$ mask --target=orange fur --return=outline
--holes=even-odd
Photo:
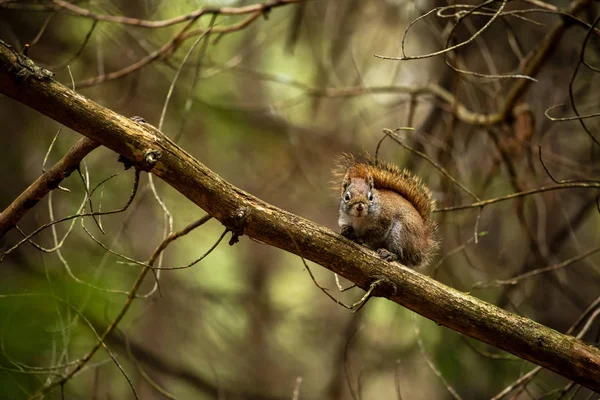
[[[436,206],[431,192],[419,177],[412,174],[409,170],[400,168],[392,163],[378,162],[367,156],[366,162],[358,162],[353,154],[343,153],[336,158],[336,167],[332,170],[335,180],[334,184],[336,192],[343,194],[344,190],[344,183],[353,178],[357,178],[366,179],[367,175],[371,174],[376,189],[385,189],[393,191],[401,195],[413,205],[422,218],[426,221],[430,218]]]

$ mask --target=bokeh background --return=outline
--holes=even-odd
[[[338,201],[329,184],[337,153],[374,154],[387,129],[411,127],[415,130],[396,130],[399,143],[387,138],[379,146],[379,157],[415,171],[431,188],[440,208],[471,204],[476,200],[431,165],[439,165],[482,200],[556,184],[551,178],[599,181],[600,170],[599,119],[552,121],[544,112],[554,117],[574,116],[573,103],[581,115],[597,113],[600,86],[598,32],[588,28],[600,16],[597,2],[588,1],[552,45],[512,111],[494,125],[475,124],[458,115],[460,106],[482,115],[500,110],[525,67],[540,50],[544,37],[564,20],[554,11],[572,6],[569,2],[515,1],[481,35],[473,36],[504,3],[489,2],[472,15],[459,14],[481,3],[440,10],[410,26],[404,45],[407,55],[423,55],[466,40],[470,43],[442,56],[405,61],[380,59],[374,55],[400,56],[405,32],[412,20],[445,3],[436,1],[378,0],[314,1],[278,6],[231,32],[203,35],[207,28],[226,29],[246,20],[250,14],[202,16],[175,47],[115,80],[110,75],[149,57],[174,38],[186,22],[158,28],[146,28],[75,15],[52,1],[0,1],[0,38],[20,51],[28,44],[31,59],[57,73],[54,78],[99,103],[126,116],[140,115],[157,127],[165,111],[162,131],[225,180],[272,204],[337,231]],[[138,298],[107,344],[142,399],[482,399],[496,396],[535,366],[433,323],[385,299],[373,299],[355,315],[331,301],[313,283],[300,258],[244,237],[232,248],[225,239],[205,260],[187,269],[161,272],[160,291],[153,291],[154,278],[148,275]],[[145,174],[132,205],[124,212],[99,218],[105,234],[89,216],[58,224],[7,254],[0,265],[0,399],[25,399],[86,354],[121,308],[140,268],[106,249],[145,262],[170,229],[179,230],[205,213],[157,178],[154,187],[165,208],[156,199]],[[598,246],[600,239],[598,189],[569,188],[527,196],[478,208],[436,213],[444,245],[429,271],[435,279],[563,332],[578,334],[588,321],[583,339],[598,344],[599,325],[595,318],[600,292],[600,256],[593,254],[579,261],[506,284],[476,285],[510,278],[568,260]],[[0,97],[1,209],[5,207],[79,139],[80,135],[6,97]],[[79,176],[76,172],[18,223],[26,234],[51,220],[77,213],[85,198],[82,175],[94,189],[93,206],[104,211],[121,207],[132,193],[133,171],[124,171],[114,152],[101,147],[86,157]],[[133,399],[128,380],[102,348],[80,373],[46,397],[73,399]],[[102,0],[72,2],[99,14],[159,21],[191,13],[203,7],[238,7],[253,3],[224,1]],[[182,266],[201,256],[217,239],[225,227],[214,220],[171,245],[165,253],[162,266]],[[544,370],[525,386],[517,386],[505,398],[595,398],[590,392]],[[358,288],[338,294],[333,273],[309,262],[316,279],[340,300],[350,304],[364,294]],[[15,228],[0,240],[0,250],[9,251],[23,237]],[[466,71],[498,76],[492,78],[457,72],[448,63]],[[582,48],[591,67],[581,64]],[[539,148],[551,177],[538,158]]]

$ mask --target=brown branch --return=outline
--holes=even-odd
[[[273,0],[262,3],[255,4],[239,7],[224,7],[220,8],[214,7],[205,7],[188,14],[183,15],[169,19],[156,21],[151,21],[134,18],[95,13],[89,10],[63,0],[52,0],[54,4],[69,11],[76,16],[88,18],[97,21],[109,22],[146,28],[161,28],[192,20],[196,20],[202,16],[210,14],[231,15],[237,15],[252,14],[257,12],[262,13],[267,13],[273,8],[289,4],[301,2],[307,0]]]
[[[569,26],[567,19],[562,19],[560,23],[555,26],[543,39],[533,57],[523,70],[523,74],[532,77],[536,75],[555,49]],[[518,80],[515,84],[509,91],[500,113],[505,117],[511,112],[530,84],[530,80]],[[592,1],[590,0],[576,0],[571,3],[566,11],[566,13],[575,15]]]
[[[413,148],[407,145],[400,140],[397,136],[395,132],[384,127],[383,131],[386,136],[391,138],[395,142],[404,148],[412,152],[427,161],[443,175],[447,178],[453,183],[466,193],[473,197],[477,202],[482,200],[464,185],[451,175],[447,170],[424,153]]]
[[[86,355],[81,358],[75,367],[59,379],[47,384],[35,394],[30,397],[30,399],[36,399],[43,396],[43,394],[48,392],[53,388],[59,385],[63,385],[85,366],[85,365],[101,347],[107,348],[105,343],[107,338],[116,328],[131,306],[138,290],[143,282],[146,275],[151,269],[153,265],[167,246],[175,240],[186,235],[193,230],[202,225],[212,218],[209,214],[205,216],[187,226],[181,230],[170,234],[164,241],[159,244],[133,284],[129,292],[125,303],[118,314],[99,337],[95,345],[90,349]],[[211,249],[206,255],[208,255]]]
[[[492,398],[489,400],[500,400],[516,388],[520,386],[524,387],[538,375],[542,371],[541,367],[537,366],[519,378]],[[598,309],[596,307],[598,306],[600,298],[599,298],[588,307],[573,325],[567,330],[567,334],[572,334],[578,325],[587,318],[588,323],[591,320]],[[579,339],[583,337],[587,332],[586,328],[590,328],[586,321],[586,324],[575,337]]]
[[[317,263],[366,289],[375,281],[383,278],[386,284],[380,286],[375,294],[400,304],[440,324],[540,365],[593,390],[600,391],[600,350],[574,337],[562,334],[526,318],[511,313],[431,279],[398,264],[383,261],[372,251],[348,240],[328,229],[271,205],[229,184],[166,137],[146,127],[107,109],[43,75],[23,79],[19,74],[24,67],[18,63],[16,54],[0,43],[0,92],[11,97],[115,151],[135,163],[142,165],[149,154],[161,155],[150,171],[220,221],[237,235],[244,234],[256,240],[282,249]]]
[[[396,94],[406,94],[414,98],[425,96],[431,96],[441,102],[445,103],[444,108],[461,121],[473,125],[488,126],[496,124],[503,121],[504,115],[500,113],[486,114],[472,111],[455,97],[453,94],[442,87],[434,83],[428,83],[424,85],[407,86],[403,85],[373,86],[367,86],[361,85],[357,86],[316,88],[299,81],[287,78],[283,80],[276,75],[263,72],[240,70],[244,72],[251,74],[251,76],[295,88],[304,92],[308,96],[315,97],[338,98],[343,98],[356,97],[365,95],[398,93]],[[512,111],[515,116],[522,112],[524,107],[517,105]],[[194,30],[182,36],[182,38],[186,38],[193,33],[198,35],[199,31]]]
[[[72,173],[79,165],[82,159],[99,146],[99,143],[84,136],[62,157],[60,161],[42,175],[14,200],[0,215],[0,238],[4,236],[8,231],[14,227],[23,216],[52,190],[56,189],[60,183]]]
[[[464,117],[459,116],[459,119],[474,125],[489,126],[496,124],[505,120],[512,112],[516,112],[518,108],[517,103],[532,82],[530,79],[519,79],[509,90],[504,99],[500,109],[496,112],[485,114],[472,112],[467,109],[463,111]],[[562,18],[560,22],[549,32],[547,33],[538,45],[533,55],[523,69],[521,76],[534,77],[549,58],[559,43],[571,23],[570,18]],[[497,11],[484,27],[480,29],[477,33],[467,40],[455,46],[448,47],[440,51],[420,56],[385,57],[376,55],[376,57],[391,60],[408,60],[424,58],[445,54],[454,49],[468,43],[473,40],[490,25],[490,23],[499,15]],[[591,0],[574,0],[561,14],[575,15],[593,1]],[[435,9],[414,21],[411,25],[424,17],[437,10]]]
[[[596,189],[600,189],[600,183],[592,182],[583,182],[579,181],[575,182],[565,183],[554,186],[543,187],[510,194],[505,196],[498,197],[473,203],[469,205],[455,206],[440,208],[437,209],[433,212],[445,212],[469,209],[474,208],[480,208],[492,204],[513,199],[550,191],[560,190],[573,188]]]
[[[565,261],[541,268],[535,269],[511,278],[503,280],[500,279],[487,282],[477,282],[471,287],[476,288],[485,288],[494,286],[509,285],[515,285],[528,278],[547,272],[554,271],[567,267],[580,261],[600,251],[600,245]]]
[[[444,9],[457,7],[454,5],[446,6],[435,8],[411,22],[405,31],[401,43],[402,57],[392,57],[380,55],[374,55],[378,58],[388,60],[399,60],[403,61],[408,60],[413,60],[429,58],[444,54],[464,46],[472,42],[481,34],[492,25],[493,22],[501,15],[504,8],[508,2],[507,0],[502,0],[500,7],[496,10],[488,21],[476,32],[466,40],[455,45],[449,46],[447,42],[444,49],[423,55],[413,56],[406,56],[405,51],[405,44],[407,35],[411,27],[417,23],[420,20],[435,12],[436,13],[442,12]],[[487,0],[487,1],[474,7],[473,9],[458,17],[455,27],[473,11],[495,2],[495,0]]]
[[[197,21],[195,20],[190,21],[165,44],[160,49],[156,50],[142,58],[116,71],[101,75],[76,83],[76,87],[80,88],[84,87],[88,87],[111,80],[119,79],[140,69],[157,60],[163,60],[169,58],[182,44],[186,40],[196,36],[217,34],[222,35],[242,30],[248,26],[262,15],[258,10],[236,24],[219,27],[211,27],[207,29],[196,29],[189,32],[186,31]]]
[[[75,84],[75,86],[79,88],[92,86],[103,82],[120,78],[137,70],[138,70],[156,60],[166,58],[175,52],[182,42],[181,37],[195,22],[195,20],[189,22],[181,29],[164,45],[158,50],[156,50],[144,57],[127,66],[115,71],[97,76]]]

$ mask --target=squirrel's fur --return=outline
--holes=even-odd
[[[385,258],[389,260],[397,259],[405,265],[424,266],[430,262],[439,245],[436,235],[437,224],[430,218],[435,207],[435,201],[429,189],[420,179],[407,170],[390,163],[377,162],[367,155],[365,162],[358,162],[352,154],[341,154],[336,161],[336,168],[332,171],[335,179],[335,186],[337,193],[341,194],[340,215],[339,222],[343,235],[362,243],[376,250]]]
[[[343,153],[336,158],[336,168],[332,171],[335,178],[335,190],[343,195],[344,191],[343,183],[344,177],[348,174],[365,179],[369,172],[373,178],[376,189],[386,189],[391,190],[401,195],[412,204],[424,220],[428,220],[436,206],[435,202],[430,191],[420,178],[414,175],[408,169],[400,169],[397,165],[373,160],[369,155],[366,155],[366,162],[358,162],[353,154]]]

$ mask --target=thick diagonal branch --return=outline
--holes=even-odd
[[[552,370],[589,388],[600,392],[600,350],[577,339],[548,328],[529,319],[510,313],[467,294],[453,289],[402,266],[379,259],[375,253],[321,226],[273,206],[229,184],[159,132],[111,111],[53,81],[32,77],[25,80],[17,75],[22,66],[17,63],[15,53],[0,44],[0,92],[9,96],[98,142],[140,165],[144,165],[149,154],[161,156],[150,171],[238,234],[244,234],[317,263],[366,289],[374,280],[382,278],[389,283],[387,289],[377,293],[438,323]]]

